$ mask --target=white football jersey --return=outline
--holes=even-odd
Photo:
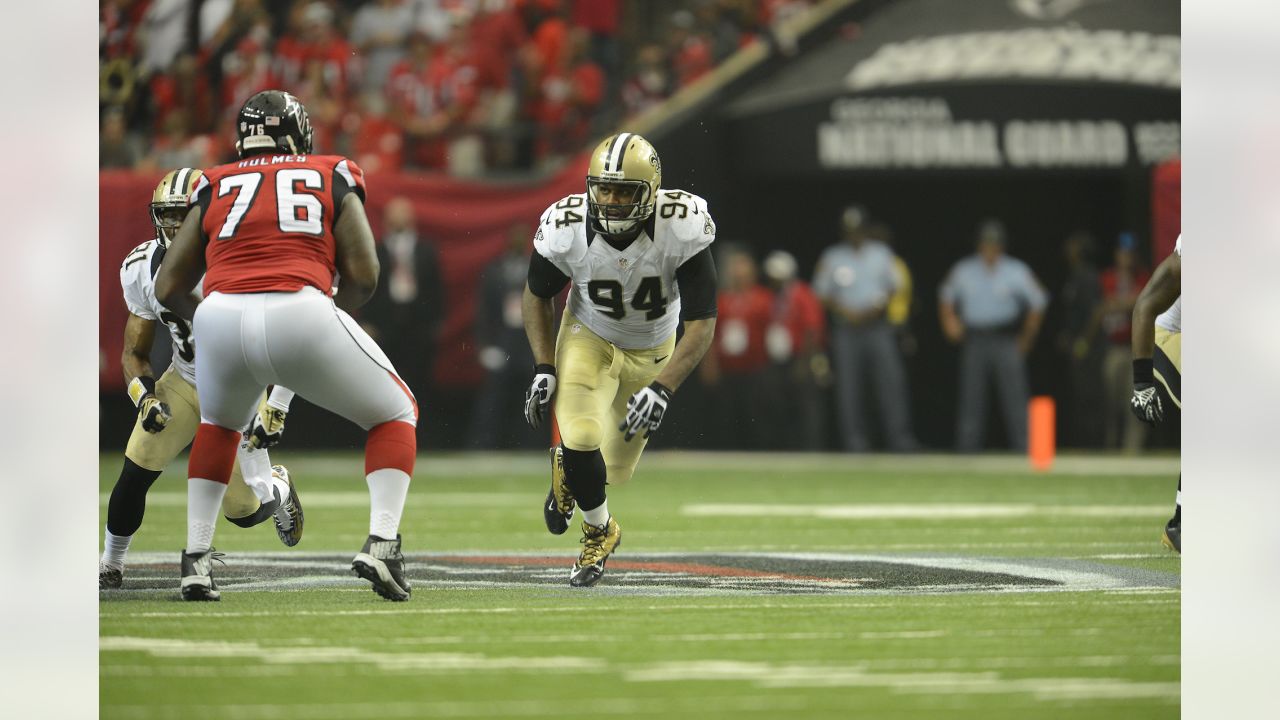
[[[1181,333],[1181,297],[1179,296],[1169,309],[1159,315],[1156,319],[1155,324],[1159,327],[1174,332]],[[1179,235],[1175,245],[1175,253],[1181,258],[1181,235]]]
[[[147,320],[159,321],[167,327],[171,337],[173,350],[172,363],[183,378],[194,386],[196,381],[194,369],[195,347],[191,327],[185,320],[162,305],[157,299],[155,293],[155,279],[166,250],[154,239],[135,247],[126,257],[121,267],[120,276],[125,302],[130,313]],[[201,291],[198,284],[196,294]]]
[[[675,281],[676,268],[712,244],[717,230],[703,198],[680,190],[659,189],[654,213],[636,239],[624,250],[617,250],[588,226],[586,194],[572,194],[553,205],[543,214],[533,243],[536,251],[572,280],[567,310],[596,334],[623,349],[648,349],[663,343],[676,331],[681,309],[679,289]]]

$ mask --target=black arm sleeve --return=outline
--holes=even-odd
[[[711,251],[708,247],[691,258],[677,268],[676,277],[681,299],[681,319],[686,321],[713,318],[717,316],[717,304],[718,276]]]
[[[563,273],[553,264],[535,250],[531,255],[528,276],[528,285],[531,291],[535,296],[546,299],[555,297],[569,282],[569,277]]]

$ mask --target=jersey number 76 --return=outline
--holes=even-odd
[[[308,190],[324,192],[324,179],[319,171],[309,168],[290,168],[279,170],[275,176],[276,194],[278,210],[278,227],[282,232],[301,233],[317,236],[323,235],[323,205],[318,196]],[[226,218],[216,237],[221,240],[233,238],[245,216],[253,206],[258,196],[263,177],[260,171],[225,176],[218,183],[217,197],[221,198],[231,193],[236,194]]]

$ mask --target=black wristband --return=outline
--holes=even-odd
[[[650,388],[652,389],[665,399],[669,401],[674,392],[656,380],[650,383]]]
[[[1153,360],[1150,358],[1138,358],[1133,360],[1132,364],[1133,372],[1133,381],[1135,385],[1144,383],[1149,384],[1154,383],[1153,366]]]
[[[556,376],[556,369],[554,365],[548,364],[536,364],[534,368],[534,375],[543,374],[548,374],[552,376]]]

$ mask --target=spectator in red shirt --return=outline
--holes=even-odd
[[[621,0],[573,0],[571,15],[573,25],[584,29],[590,34],[588,55],[595,64],[599,66],[605,75],[608,97],[614,97],[619,83],[620,63],[620,53],[618,35],[621,22],[622,6]]]
[[[772,400],[763,381],[770,363],[765,338],[773,316],[773,292],[758,284],[757,262],[747,250],[732,248],[725,251],[725,285],[718,296],[718,314],[714,350],[705,357],[701,367],[703,380],[714,388],[719,419],[715,428],[723,434],[719,441],[722,446],[745,448],[767,447],[774,441],[769,435],[772,425],[764,420]]]
[[[825,438],[824,423],[823,384],[829,382],[829,363],[825,354],[825,317],[821,303],[807,283],[797,278],[797,262],[790,253],[779,250],[769,253],[764,262],[764,272],[770,286],[774,290],[771,320],[765,336],[765,346],[770,359],[769,386],[776,406],[764,417],[774,422],[770,434],[774,442],[784,449],[822,450]]]
[[[641,48],[637,55],[634,74],[624,83],[622,90],[622,99],[628,116],[639,115],[665,100],[672,92],[672,77],[662,46],[651,44]]]
[[[371,176],[381,172],[397,172],[402,165],[404,141],[400,127],[387,116],[385,97],[375,93],[366,93],[361,96],[358,110],[350,110],[345,113],[342,122],[342,133],[351,139],[351,151],[349,155]]]
[[[442,168],[444,164],[443,135],[449,124],[449,117],[442,107],[431,81],[430,70],[432,51],[429,38],[423,33],[415,32],[410,36],[407,57],[392,68],[385,88],[391,120],[401,129],[404,139],[405,161],[408,165],[431,168]]]
[[[350,33],[350,41],[361,50],[364,61],[364,71],[361,86],[364,91],[377,91],[381,89],[387,78],[391,69],[404,55],[406,42],[413,26],[413,10],[405,0],[378,0],[361,6],[353,15]]]
[[[511,77],[519,48],[527,42],[527,33],[512,0],[486,0],[472,22],[471,38],[480,70],[479,82],[482,87],[496,89],[509,87],[512,81]]]
[[[565,155],[586,145],[589,139],[592,119],[604,96],[605,82],[603,71],[587,55],[589,37],[586,31],[575,27],[570,33],[564,49],[566,58],[543,76],[539,106],[539,123],[546,154]]]
[[[261,91],[280,87],[279,81],[274,75],[271,68],[271,57],[265,45],[250,35],[243,38],[232,52],[227,53],[222,60],[222,70],[223,74],[221,100],[222,111],[224,126],[231,126],[241,104],[248,98]]]
[[[1150,278],[1150,273],[1137,264],[1135,252],[1136,241],[1132,233],[1120,233],[1114,256],[1114,266],[1100,273],[1102,301],[1094,313],[1094,328],[1100,328],[1105,338],[1105,348],[1103,356],[1103,395],[1105,399],[1104,430],[1104,445],[1108,448],[1122,448],[1131,453],[1140,450],[1146,438],[1146,426],[1133,415],[1129,406],[1129,389],[1132,381],[1131,324],[1133,309],[1139,294]],[[1085,337],[1093,337],[1095,333],[1090,332]]]
[[[439,112],[443,117],[442,139],[445,144],[445,165],[451,174],[459,176],[476,176],[483,171],[483,141],[481,136],[484,108],[480,91],[480,69],[470,41],[470,29],[468,17],[456,15],[444,47],[434,55],[428,66],[427,79],[437,100]]]
[[[285,87],[295,87],[303,77],[306,64],[311,61],[321,62],[325,81],[336,97],[345,97],[357,74],[355,65],[356,51],[333,27],[333,10],[323,1],[297,5],[291,17],[293,29],[277,41],[273,68],[277,77]]]
[[[712,43],[705,34],[697,30],[694,16],[689,10],[679,10],[672,14],[670,25],[670,39],[671,63],[675,76],[677,88],[682,88],[697,80],[713,68]]]

